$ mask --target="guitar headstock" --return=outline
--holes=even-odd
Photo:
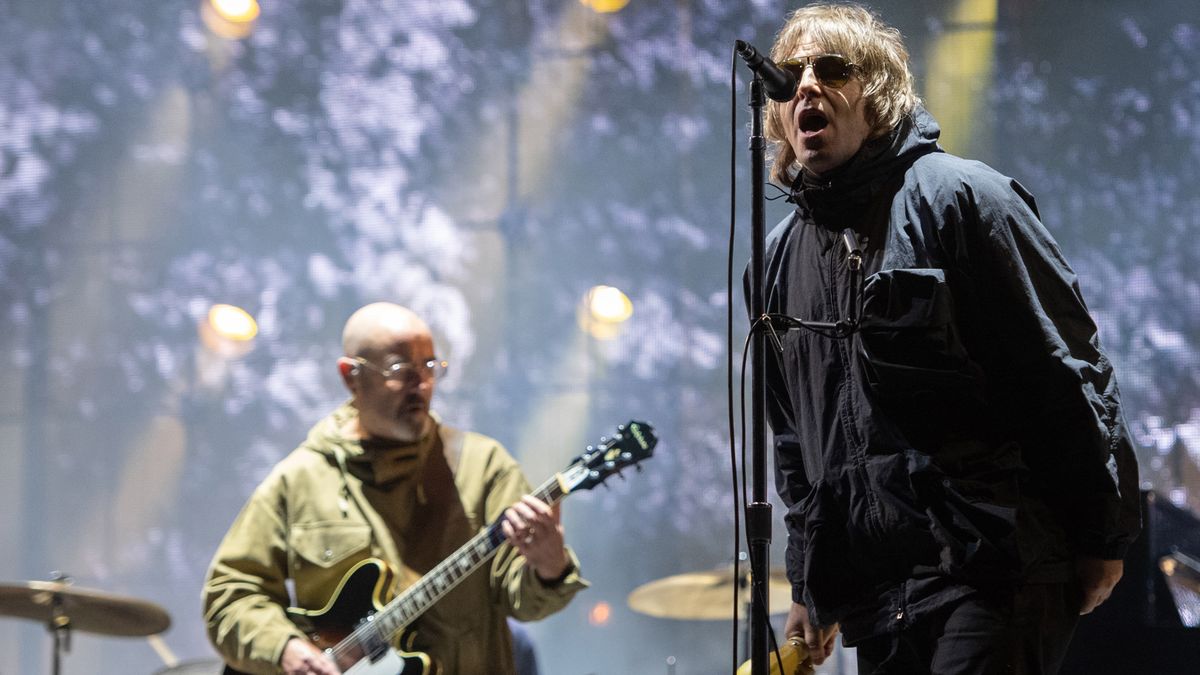
[[[658,440],[651,425],[645,422],[633,420],[617,427],[616,433],[609,437],[602,437],[598,445],[588,446],[584,453],[577,457],[567,469],[559,474],[564,493],[581,489],[590,489],[601,484],[613,474],[619,474],[622,469],[635,465],[651,456]]]

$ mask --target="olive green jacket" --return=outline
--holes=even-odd
[[[255,491],[234,522],[213,558],[203,593],[206,623],[210,640],[230,666],[253,675],[276,673],[285,643],[292,637],[305,638],[284,612],[288,605],[317,610],[326,606],[339,582],[355,564],[370,557],[380,558],[398,573],[395,587],[405,588],[421,574],[406,564],[405,549],[411,544],[409,559],[444,558],[501,515],[504,509],[532,491],[516,462],[495,439],[441,425],[425,464],[444,457],[461,505],[429,531],[407,521],[408,513],[419,512],[423,496],[418,480],[380,487],[363,480],[352,462],[364,454],[359,442],[341,435],[342,424],[357,412],[347,403],[313,427],[306,441],[277,465]],[[578,562],[570,552],[573,570],[561,583],[543,584],[516,551],[505,542],[488,565],[476,570],[416,621],[416,649],[429,653],[449,674],[514,673],[512,646],[506,615],[524,621],[540,619],[561,609],[587,584],[578,574]],[[398,532],[418,532],[420,552]]]

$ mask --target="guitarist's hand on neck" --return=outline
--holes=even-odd
[[[308,641],[297,638],[291,638],[286,644],[280,662],[281,671],[286,675],[339,675],[341,671],[322,651]]]
[[[525,558],[527,563],[542,581],[551,582],[561,579],[567,573],[570,561],[565,548],[559,505],[552,507],[533,496],[527,495],[518,502],[506,510],[501,527],[508,540]]]

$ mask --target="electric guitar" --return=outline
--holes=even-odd
[[[430,607],[491,558],[506,539],[501,528],[502,516],[488,526],[391,601],[385,603],[387,591],[391,586],[393,573],[384,561],[373,558],[358,563],[341,580],[324,607],[317,609],[288,608],[290,616],[346,675],[436,675],[439,669],[428,654],[412,650],[416,632],[406,629]],[[652,426],[644,422],[631,421],[619,426],[612,438],[602,437],[598,446],[589,446],[563,470],[544,482],[532,495],[553,506],[570,493],[599,486],[609,477],[650,457],[657,442]],[[223,675],[243,675],[226,665]],[[392,646],[398,634],[399,649]]]

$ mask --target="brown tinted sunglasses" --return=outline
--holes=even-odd
[[[811,66],[814,75],[820,84],[833,88],[839,88],[845,85],[858,67],[843,56],[835,54],[822,54],[788,59],[778,62],[779,66],[793,74],[799,82],[802,79],[806,68]]]

